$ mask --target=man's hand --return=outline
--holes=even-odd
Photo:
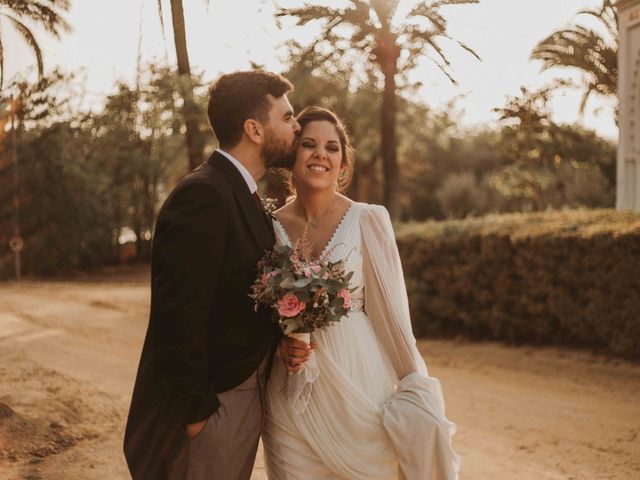
[[[304,368],[304,363],[308,360],[311,353],[317,346],[317,343],[313,342],[309,345],[302,341],[286,336],[285,336],[280,340],[279,351],[280,356],[283,360],[287,371],[291,372],[295,372]]]
[[[209,419],[206,419],[202,421],[197,423],[192,424],[188,424],[186,427],[186,432],[188,437],[192,439],[196,437],[204,428],[208,420]]]

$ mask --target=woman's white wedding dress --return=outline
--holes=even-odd
[[[426,366],[416,347],[411,329],[406,292],[400,261],[388,213],[383,207],[356,202],[349,207],[324,250],[330,260],[346,259],[346,271],[354,271],[349,287],[354,288],[351,313],[334,326],[311,333],[318,346],[314,353],[320,375],[313,382],[307,406],[302,413],[296,413],[287,400],[285,393],[286,371],[282,361],[276,359],[266,390],[267,411],[263,432],[266,468],[270,480],[374,479],[439,480],[457,479],[460,461],[450,444],[456,425],[446,420],[439,381],[428,375]],[[282,225],[274,221],[278,244],[292,243]]]

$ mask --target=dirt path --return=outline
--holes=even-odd
[[[147,322],[149,293],[146,272],[135,271],[88,281],[64,282],[31,282],[0,284],[0,479],[128,479],[121,448],[125,418]],[[449,418],[459,424],[454,446],[463,457],[462,479],[477,480],[623,480],[640,478],[640,365],[562,349],[512,348],[490,343],[475,344],[446,341],[421,341],[420,346],[427,359],[431,374],[442,380]],[[256,463],[253,480],[266,480],[261,456]]]

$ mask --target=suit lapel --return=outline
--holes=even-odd
[[[212,166],[216,168],[224,174],[232,186],[234,195],[242,213],[248,225],[252,235],[260,251],[272,248],[275,242],[275,235],[270,219],[267,219],[263,211],[256,205],[246,182],[236,167],[223,155],[216,151],[211,156],[208,161]]]

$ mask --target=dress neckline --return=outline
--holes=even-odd
[[[329,239],[326,243],[320,254],[317,258],[314,258],[314,260],[319,260],[323,258],[327,254],[329,249],[332,245],[337,235],[341,229],[348,215],[351,211],[356,203],[352,201],[348,207],[345,211]],[[274,220],[280,227],[287,243],[291,246],[293,246],[293,243],[286,230],[283,224],[274,216]]]

